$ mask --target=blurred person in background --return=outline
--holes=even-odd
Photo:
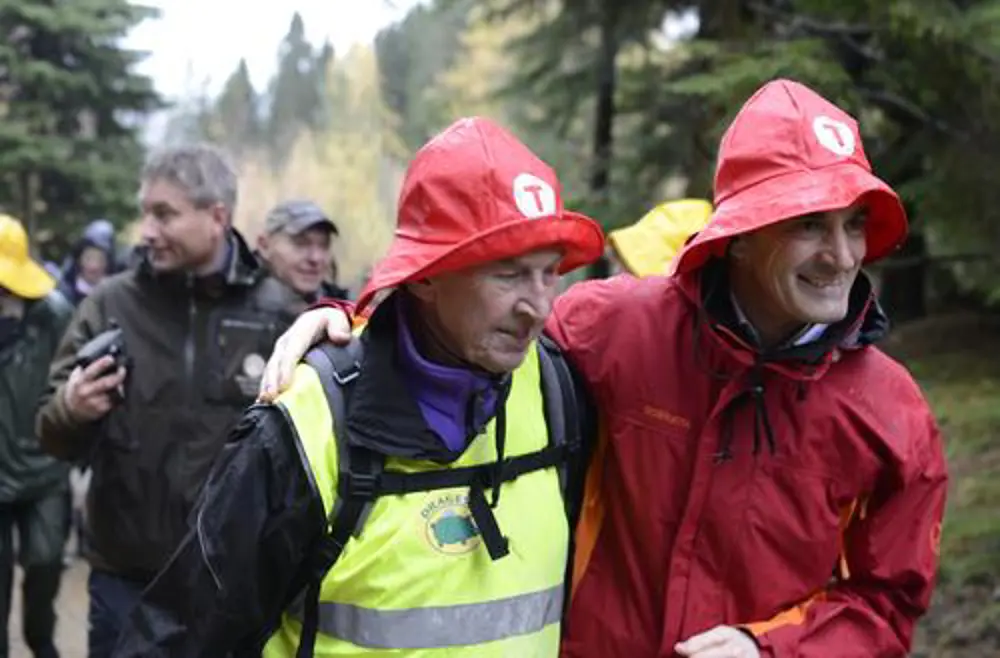
[[[99,219],[88,224],[79,240],[74,244],[65,264],[59,283],[59,290],[67,300],[76,306],[105,278],[117,271],[117,253],[114,229],[111,223],[105,219]]]
[[[58,658],[54,642],[56,616],[54,606],[63,568],[62,556],[69,525],[68,466],[44,452],[35,433],[34,410],[46,387],[49,366],[72,315],[73,308],[56,290],[56,280],[29,256],[27,233],[17,220],[0,214],[0,658],[9,657],[8,623],[11,607],[15,559],[23,567],[22,633],[35,658]],[[16,530],[17,550],[13,547]]]
[[[289,200],[276,205],[268,214],[265,220],[264,232],[258,237],[258,253],[273,275],[300,295],[306,303],[311,303],[322,297],[346,298],[347,293],[330,281],[332,259],[331,246],[333,237],[340,235],[337,227],[315,203],[307,200]]]
[[[103,280],[118,271],[117,252],[114,226],[106,219],[98,219],[89,223],[67,256],[62,270],[59,275],[58,289],[73,306],[78,306],[87,295]],[[76,553],[81,556],[85,551],[86,534],[84,530],[86,515],[84,500],[91,475],[85,460],[73,466],[70,474],[72,509],[71,520],[72,530],[76,540]]]
[[[698,199],[682,199],[662,203],[651,210],[638,221],[628,226],[608,232],[608,256],[611,262],[611,275],[626,272],[637,277],[667,274],[670,263],[683,246],[707,224],[712,214],[712,206],[709,201]]]

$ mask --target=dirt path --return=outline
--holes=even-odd
[[[64,572],[57,607],[58,618],[56,632],[57,647],[62,658],[87,658],[87,581],[88,567],[85,561],[76,558],[70,567]],[[11,644],[10,651],[10,658],[32,658],[30,650],[24,645],[21,632],[21,616],[20,573],[15,574],[15,589],[13,597],[13,610],[9,624]]]

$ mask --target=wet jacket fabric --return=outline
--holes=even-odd
[[[254,401],[264,363],[276,339],[303,306],[290,290],[265,274],[237,232],[230,233],[232,256],[226,269],[200,279],[183,273],[156,274],[146,263],[105,280],[80,305],[53,364],[48,389],[37,418],[38,434],[46,450],[62,459],[88,461],[94,472],[87,499],[91,565],[141,581],[152,577],[185,534],[187,516],[209,470],[244,408]],[[72,420],[65,405],[64,385],[73,368],[77,350],[90,339],[109,328],[114,320],[122,329],[131,363],[122,402],[100,421],[83,425]]]
[[[5,344],[0,345],[0,504],[37,499],[68,487],[68,466],[43,451],[36,434],[34,419],[37,404],[46,387],[49,368],[63,334],[72,317],[73,309],[57,291],[39,300],[26,302],[26,312],[14,336]]]
[[[745,625],[757,634],[764,656],[906,656],[916,618],[927,608],[934,579],[946,484],[945,465],[937,428],[919,389],[904,368],[870,344],[884,329],[866,280],[858,280],[849,319],[830,328],[821,342],[764,356],[750,345],[727,310],[706,311],[705,281],[692,275],[679,280],[654,277],[641,281],[625,277],[574,287],[558,301],[549,329],[590,384],[606,424],[589,477],[583,517],[578,533],[577,578],[563,653],[568,658],[673,656],[673,644],[719,624]],[[725,298],[714,306],[726,310]]]

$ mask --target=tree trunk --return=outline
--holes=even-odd
[[[618,47],[615,21],[611,9],[601,28],[601,42],[598,69],[593,149],[593,166],[590,182],[590,187],[595,199],[603,203],[607,201],[611,157],[613,141],[613,127],[615,111],[616,63]]]
[[[35,214],[36,186],[36,176],[35,172],[27,171],[21,171],[18,175],[19,199],[20,203],[19,218],[30,238],[36,234],[36,218]]]
[[[907,261],[906,265],[894,266],[893,259],[888,259],[882,269],[880,300],[891,320],[896,323],[922,318],[927,315],[927,293],[929,262],[929,256],[925,236],[920,232],[913,232],[897,253],[896,257]]]
[[[605,14],[600,33],[600,49],[597,72],[597,88],[594,127],[593,150],[593,160],[590,181],[591,196],[597,208],[606,211],[609,205],[609,193],[610,171],[613,143],[613,128],[616,110],[615,103],[616,80],[617,76],[616,63],[619,47],[617,31],[616,11],[613,6],[613,0],[604,3]],[[607,278],[609,271],[609,263],[602,257],[591,269],[591,276],[598,278]]]

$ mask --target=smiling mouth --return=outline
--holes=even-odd
[[[798,279],[811,287],[821,290],[833,290],[844,287],[847,283],[847,281],[840,279],[829,280],[812,278],[802,275],[798,275]]]

